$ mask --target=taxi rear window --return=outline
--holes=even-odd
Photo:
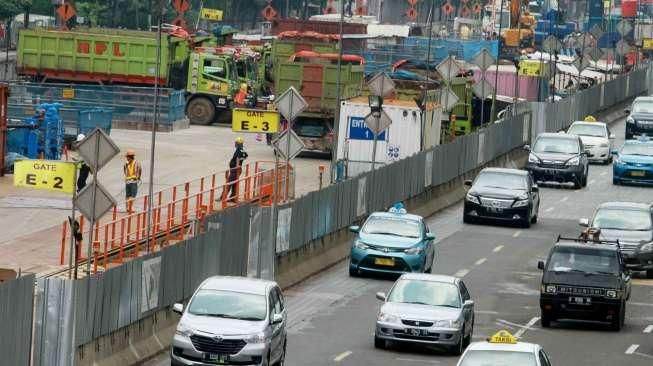
[[[533,353],[509,351],[483,350],[469,350],[466,353],[459,366],[511,366],[515,365],[524,366],[536,366],[537,364],[535,356]]]

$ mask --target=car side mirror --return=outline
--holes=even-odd
[[[381,301],[386,301],[386,294],[382,292],[377,292],[376,294],[376,298]]]
[[[631,110],[629,108],[625,108],[624,110],[624,114],[630,114]]]
[[[539,187],[535,185],[532,187],[532,192],[535,193],[539,192]]]
[[[609,135],[609,139],[613,140],[616,139],[616,135],[612,133]]]
[[[473,182],[471,181],[473,180],[466,180],[465,179],[464,184],[467,187],[471,187]]]
[[[463,305],[465,307],[470,307],[474,305],[474,301],[472,300],[466,300]]]
[[[274,314],[272,317],[271,324],[278,324],[282,322],[283,320],[283,315],[281,314]]]
[[[177,313],[181,315],[183,312],[183,304],[179,303],[175,303],[172,308],[173,312]]]
[[[354,225],[349,227],[349,231],[355,233],[359,233],[360,231],[360,226]]]
[[[523,148],[525,151],[531,151],[531,146],[529,145],[524,145]]]
[[[425,238],[428,240],[434,240],[436,238],[434,233],[429,232],[425,234]]]
[[[537,268],[540,270],[544,270],[544,265],[545,265],[544,261],[540,261],[542,260],[538,261]]]
[[[618,150],[617,149],[613,149],[612,151],[611,149],[611,154],[615,156],[619,155],[618,154]]]
[[[585,227],[589,227],[589,219],[585,218],[580,218],[579,221],[579,225]]]

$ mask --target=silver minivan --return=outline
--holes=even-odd
[[[215,276],[207,279],[198,287],[185,308],[182,304],[175,304],[172,310],[182,315],[173,338],[171,349],[171,365],[254,365],[258,366],[283,365],[285,361],[286,347],[286,312],[283,295],[276,282],[242,277],[233,277]]]

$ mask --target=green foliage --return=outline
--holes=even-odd
[[[0,0],[0,19],[10,19],[23,12],[31,5],[31,0]]]

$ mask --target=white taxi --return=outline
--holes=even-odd
[[[475,342],[470,344],[458,362],[456,366],[512,366],[516,365],[523,366],[551,366],[549,358],[540,345],[523,342],[518,342],[516,337],[515,337],[507,331],[503,330],[498,332],[483,342]]]
[[[567,131],[567,134],[573,134],[580,137],[585,149],[588,151],[588,159],[592,162],[609,163],[612,159],[611,151],[612,147],[612,142],[615,137],[610,131],[606,123],[593,121],[589,118],[584,121],[577,121],[572,124]]]

